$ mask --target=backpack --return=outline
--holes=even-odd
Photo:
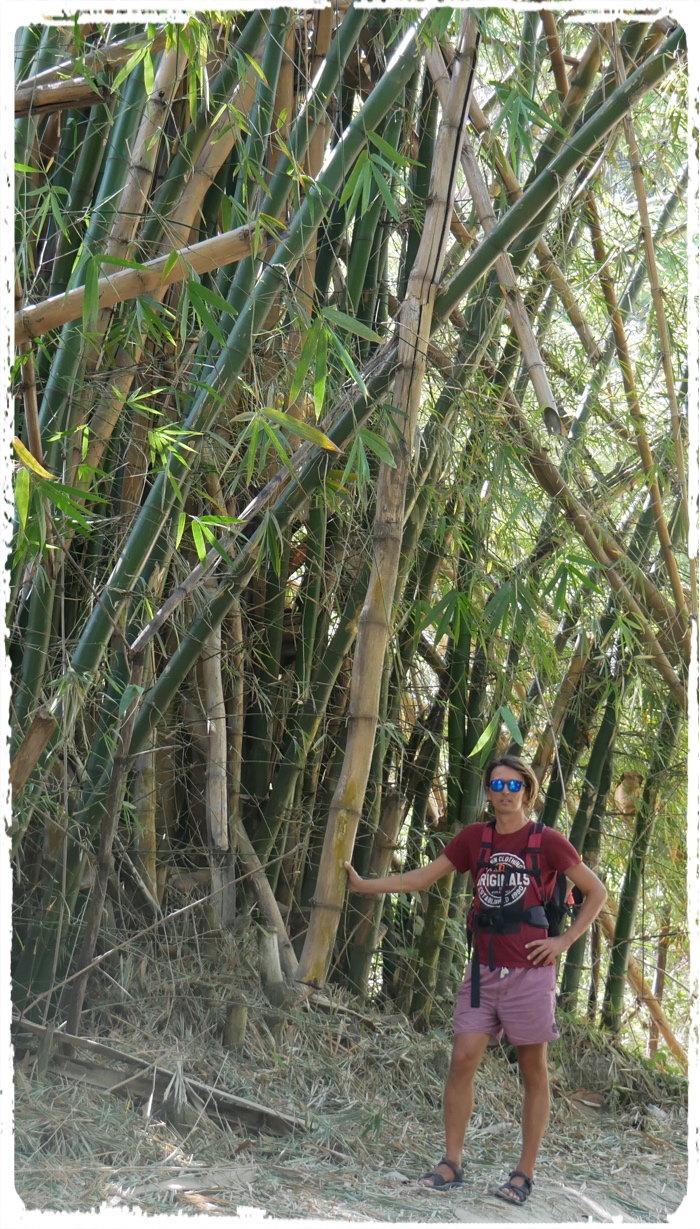
[[[583,897],[577,889],[570,893],[565,873],[558,873],[550,898],[546,896],[542,884],[540,861],[542,837],[545,825],[537,822],[530,831],[526,847],[522,855],[527,874],[538,890],[540,897],[540,904],[523,909],[505,905],[505,897],[511,873],[511,867],[504,866],[499,904],[489,908],[477,901],[477,883],[482,872],[491,866],[495,820],[483,825],[481,843],[474,881],[474,901],[468,917],[468,949],[473,949],[472,964],[471,1005],[478,1008],[480,1002],[478,946],[475,938],[480,931],[489,933],[489,969],[494,969],[493,936],[518,933],[524,923],[544,928],[550,938],[560,935],[565,917],[573,915],[574,909]]]

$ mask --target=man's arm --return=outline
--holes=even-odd
[[[348,875],[350,891],[360,894],[377,894],[418,891],[424,891],[439,879],[455,870],[453,863],[443,853],[426,865],[406,873],[375,879],[362,879],[347,860],[344,865]]]
[[[569,879],[583,894],[584,900],[575,918],[563,935],[531,941],[525,945],[528,950],[528,959],[535,965],[543,965],[555,963],[557,956],[568,949],[578,937],[585,933],[600,911],[607,898],[607,890],[596,874],[581,862],[565,871]]]

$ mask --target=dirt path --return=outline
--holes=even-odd
[[[146,995],[134,979],[117,1016],[113,1008],[92,1019],[92,1036],[124,1055],[175,1073],[169,1101],[151,1107],[127,1088],[134,1068],[117,1064],[103,1088],[68,1079],[63,1068],[43,1065],[35,1039],[28,1038],[18,1066],[15,1109],[16,1189],[26,1208],[77,1212],[105,1206],[115,1208],[115,1225],[129,1206],[149,1213],[185,1211],[223,1216],[245,1207],[272,1218],[350,1222],[482,1223],[663,1222],[681,1205],[686,1191],[687,1134],[684,1081],[649,1064],[593,1030],[570,1023],[562,1039],[550,1047],[552,1118],[540,1155],[533,1194],[524,1207],[509,1206],[491,1194],[517,1163],[521,1090],[511,1054],[503,1047],[487,1055],[476,1079],[476,1108],[467,1138],[464,1189],[439,1193],[420,1188],[414,1180],[437,1163],[443,1150],[441,1105],[451,1046],[447,1025],[419,1035],[403,1016],[386,1011],[361,1017],[344,1006],[318,1012],[307,1004],[292,1013],[271,1012],[249,975],[237,985],[228,970],[202,973],[191,961],[183,965],[181,983],[151,974]],[[212,1119],[191,1079],[301,1120],[293,1134],[276,1135]],[[235,994],[249,1004],[246,1043],[235,1052],[222,1046],[224,1008]],[[128,1085],[115,1095],[103,1090],[115,1082]]]

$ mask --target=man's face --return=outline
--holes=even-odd
[[[500,765],[491,769],[488,797],[496,813],[512,814],[522,811],[527,798],[525,778],[518,771],[504,765]]]

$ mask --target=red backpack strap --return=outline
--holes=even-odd
[[[542,895],[544,904],[545,899],[542,886],[540,860],[541,856],[542,836],[544,829],[544,823],[536,822],[530,832],[524,858],[527,870],[532,876]]]
[[[480,871],[484,870],[490,863],[491,856],[493,849],[493,839],[494,825],[493,821],[489,821],[482,826],[481,841],[477,862],[476,871],[476,877],[478,877]]]

